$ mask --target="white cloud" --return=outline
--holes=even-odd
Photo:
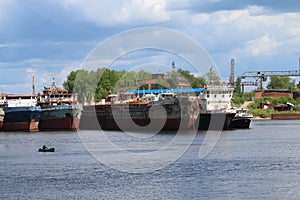
[[[7,44],[0,44],[0,48],[9,47],[11,45]]]
[[[194,34],[191,36],[208,48],[210,52],[216,52],[221,53],[229,59],[233,56],[244,58],[248,56],[253,56],[257,57],[265,55],[269,56],[277,54],[294,54],[300,51],[300,30],[299,25],[300,13],[274,13],[272,14],[264,13],[262,8],[256,7],[248,7],[247,9],[241,10],[231,10],[214,12],[209,14],[199,13],[190,13],[189,16],[192,22],[192,26],[186,30],[187,33]],[[265,14],[259,14],[260,12]]]
[[[249,15],[254,16],[258,16],[263,15],[269,12],[270,11],[268,11],[262,6],[248,6],[247,9],[244,9],[248,11]]]
[[[196,14],[192,16],[191,17],[192,24],[202,24],[207,23],[210,18],[210,15],[205,13],[198,13],[200,14]]]
[[[277,49],[279,48],[280,44],[280,42],[276,41],[277,40],[273,37],[270,37],[270,35],[265,35],[257,39],[251,40],[247,42],[247,46],[245,50],[245,52],[249,54],[251,56],[256,56],[271,55],[277,53]]]
[[[217,12],[215,16],[217,17],[215,19],[217,24],[225,24],[232,23],[236,20],[240,18],[241,16],[245,15],[245,11],[243,10],[239,10],[235,11],[221,11]]]
[[[133,0],[125,2],[121,10],[120,14],[115,15],[115,20],[116,18],[117,22],[126,23],[134,21],[140,21],[153,23],[156,22],[160,22],[165,21],[170,19],[170,18],[166,10],[166,2],[163,0],[155,0],[157,1],[149,0]]]
[[[191,6],[191,4],[190,0],[165,0],[166,4],[166,7],[170,10],[182,10],[187,8]]]
[[[170,19],[170,18],[166,9],[166,0],[154,0],[156,1],[148,0],[130,0],[124,1],[120,0],[108,1],[104,1],[92,0],[88,1],[82,0],[67,0],[65,1],[57,1],[61,4],[68,10],[75,10],[77,13],[77,18],[80,19],[79,15],[83,17],[87,20],[97,24],[98,25],[105,25],[112,26],[118,24],[152,23],[165,21]]]
[[[27,68],[26,71],[27,73],[32,74],[36,72],[36,69],[31,68]]]

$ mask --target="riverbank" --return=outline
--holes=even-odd
[[[299,120],[300,118],[300,114],[292,114],[287,113],[283,114],[272,114],[271,117],[272,120]]]
[[[300,120],[300,114],[290,114],[287,113],[283,114],[272,114],[271,117],[264,118],[260,117],[253,117],[252,120]]]
[[[271,118],[264,118],[258,117],[254,117],[250,120],[255,120],[253,121],[258,120],[256,121],[261,120],[271,120]]]

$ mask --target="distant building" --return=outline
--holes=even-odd
[[[167,74],[163,74],[159,73],[161,74],[153,74],[151,75],[151,79],[158,79],[160,77],[164,79],[168,79],[169,77],[169,75]]]
[[[293,98],[293,93],[288,91],[289,90],[279,89],[281,90],[276,89],[276,90],[274,89],[272,90],[266,90],[263,92],[259,91],[255,91],[255,92],[254,96],[255,100],[264,97],[276,98],[281,97],[289,97]]]
[[[282,97],[289,97],[293,98],[293,93],[288,91],[288,90],[281,89],[279,90],[265,90],[263,94],[263,97],[269,97],[273,98]]]

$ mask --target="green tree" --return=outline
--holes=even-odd
[[[268,89],[287,89],[292,91],[295,90],[296,86],[295,84],[295,80],[294,80],[287,76],[271,76],[270,79],[270,81],[267,86]]]
[[[204,76],[200,76],[202,77],[198,77],[197,80],[197,85],[194,86],[198,87],[204,87],[202,86],[206,85],[206,81]]]
[[[109,93],[115,93],[120,92],[120,87],[124,87],[124,85],[131,87],[134,83],[134,80],[131,80],[130,77],[132,74],[135,78],[136,74],[134,73],[130,73],[128,74],[123,71],[121,72],[114,70],[105,69],[101,76],[100,77],[97,87],[96,91],[96,95],[95,100],[98,101],[101,99],[105,98]]]
[[[241,77],[237,77],[235,84],[235,86],[234,90],[235,94],[240,95],[241,93]]]
[[[91,100],[98,101],[103,98],[107,96],[109,92],[112,92],[115,88],[119,80],[123,73],[124,72],[120,72],[103,68],[99,68],[97,71],[93,71],[79,70],[71,72],[67,77],[67,81],[64,81],[63,85],[69,92],[73,92],[78,94],[78,101],[82,103],[85,102],[90,102]]]
[[[169,74],[169,79],[168,77],[167,82],[169,86],[169,88],[177,88],[178,86],[178,75],[175,71],[171,71]]]
[[[209,71],[208,73],[207,71],[206,78],[206,82],[210,84],[219,84],[221,83],[221,79],[217,74],[213,67],[211,67]]]
[[[156,81],[156,85],[157,89],[161,89],[170,88],[170,85],[167,80],[160,76],[159,76]]]
[[[74,85],[78,71],[73,71],[67,76],[67,80],[63,82],[63,85],[64,89],[68,90],[69,93],[72,93],[73,91]]]
[[[151,75],[152,76],[150,72],[147,72],[143,70],[140,70],[137,75],[139,81],[140,80],[144,80],[151,79]]]
[[[197,88],[201,86],[199,85],[205,85],[206,83],[205,77],[196,77],[187,70],[183,70],[179,68],[177,71],[180,75],[187,79],[187,81],[191,84],[189,85],[193,88]]]
[[[246,92],[242,94],[242,93],[239,94],[235,92],[234,93],[233,97],[232,102],[234,105],[235,106],[239,107],[240,106],[246,101],[252,101],[253,95],[254,97],[254,92]]]
[[[78,94],[78,98],[79,102],[89,102],[93,97],[93,95],[95,90],[94,86],[97,85],[93,83],[94,79],[91,78],[90,72],[89,72],[85,70],[78,70],[77,73],[76,80],[74,83],[73,88],[73,92]]]

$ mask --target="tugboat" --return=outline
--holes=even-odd
[[[234,118],[232,120],[229,127],[231,129],[248,129],[250,126],[251,120],[253,117],[253,115],[248,113],[246,109],[240,108],[242,109],[235,109],[236,114]]]

